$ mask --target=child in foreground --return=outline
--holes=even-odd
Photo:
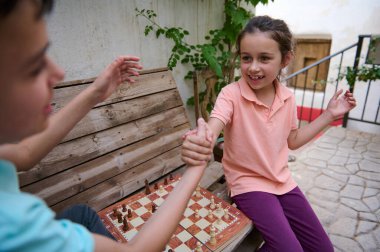
[[[297,128],[296,102],[293,93],[279,82],[280,71],[289,64],[293,56],[292,35],[287,26],[282,20],[273,19],[267,16],[259,16],[251,19],[239,36],[236,43],[237,53],[240,57],[241,79],[222,88],[208,122],[208,127],[215,137],[213,143],[224,129],[224,152],[222,161],[226,178],[232,197],[238,208],[250,218],[261,233],[265,243],[258,251],[279,251],[283,252],[312,251],[334,251],[333,246],[312,208],[292,177],[288,165],[288,149],[296,149],[307,143],[329,124],[355,107],[356,102],[351,92],[339,90],[331,99],[326,109],[316,120],[301,128]],[[197,165],[207,160],[210,150],[189,133],[183,145],[182,158],[188,165]]]
[[[132,76],[138,75],[137,69],[141,69],[139,58],[132,56],[121,56],[111,63],[90,86],[73,99],[66,107],[50,117],[53,87],[63,79],[64,73],[46,54],[49,43],[43,14],[52,8],[52,0],[1,0],[0,5],[0,168],[0,251],[69,251],[162,251],[175,230],[189,200],[204,171],[205,163],[187,168],[179,183],[166,200],[133,239],[127,244],[118,243],[106,236],[96,213],[84,214],[76,221],[80,223],[91,222],[92,226],[84,226],[65,219],[56,219],[54,214],[42,200],[35,196],[20,191],[16,170],[16,166],[20,170],[30,169],[50,151],[94,105],[104,100],[124,82],[133,82]],[[199,140],[205,139],[205,122],[199,119]],[[76,211],[87,212],[88,208],[79,207]],[[96,216],[95,220],[89,219]]]

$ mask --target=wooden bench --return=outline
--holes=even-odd
[[[26,172],[18,173],[22,190],[40,196],[54,211],[59,211],[70,205],[81,203],[87,204],[98,211],[120,200],[144,187],[144,180],[154,181],[173,171],[180,171],[184,166],[180,153],[182,141],[181,136],[191,128],[175,82],[170,71],[162,68],[142,72],[136,83],[131,85],[122,85],[112,96],[92,109],[63,140],[60,144],[56,147],[37,165],[32,169]],[[66,104],[77,94],[92,83],[94,79],[59,83],[55,89],[53,105],[55,113]],[[223,173],[221,163],[212,161],[201,181],[201,186],[206,188],[222,177]]]

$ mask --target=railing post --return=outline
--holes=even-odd
[[[362,48],[363,40],[365,36],[360,35],[358,39],[357,47],[354,62],[353,68],[354,74],[355,77],[356,75],[360,59],[361,52]],[[345,128],[347,127],[348,115],[350,113],[346,113],[344,116],[343,121],[343,125],[341,125]],[[353,84],[349,89],[351,93],[353,92],[356,80],[356,76]]]

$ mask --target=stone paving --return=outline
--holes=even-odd
[[[302,190],[306,195],[333,243],[336,251],[341,252],[380,251],[380,135],[372,134],[333,127],[328,130],[319,138],[301,151],[294,153],[296,161],[289,164],[294,177]]]

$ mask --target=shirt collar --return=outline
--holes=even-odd
[[[238,80],[238,86],[239,84],[241,94],[245,99],[253,102],[259,105],[261,105],[265,106],[257,97],[255,93],[248,84],[243,77]],[[276,94],[275,100],[277,99],[282,103],[286,100],[292,96],[292,92],[286,87],[280,83],[276,78],[273,83],[274,83]]]

